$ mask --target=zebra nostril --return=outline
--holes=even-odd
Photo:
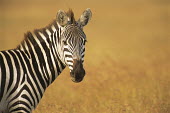
[[[74,72],[72,71],[71,70],[70,74],[73,78],[74,76]]]
[[[86,73],[84,69],[83,70],[82,74],[84,77]]]

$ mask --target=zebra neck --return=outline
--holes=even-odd
[[[36,76],[43,76],[44,79],[45,77],[46,86],[50,85],[55,79],[63,70],[65,67],[65,65],[60,59],[56,49],[57,49],[57,40],[55,36],[54,38],[54,34],[58,29],[58,28],[55,23],[54,24],[50,24],[49,26],[42,29],[34,30],[34,32],[28,32],[25,34],[25,38],[17,48],[19,50],[24,52],[29,60],[31,65],[34,70],[38,70],[36,74]]]

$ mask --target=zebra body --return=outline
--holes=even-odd
[[[24,41],[23,45],[22,46],[21,44],[19,48],[13,50],[9,50],[0,52],[0,64],[1,62],[0,69],[0,74],[1,88],[0,99],[3,103],[7,101],[7,103],[11,103],[4,106],[2,104],[2,108],[0,104],[0,109],[4,109],[4,108],[9,107],[7,108],[11,110],[10,112],[12,112],[16,108],[18,109],[21,105],[25,105],[29,109],[25,109],[25,111],[30,112],[30,109],[32,109],[38,104],[45,90],[55,79],[62,71],[65,67],[65,63],[64,65],[57,55],[57,52],[50,48],[46,45],[42,46],[39,40],[35,38],[37,36],[34,34],[29,32],[27,35],[31,40]],[[19,101],[22,104],[19,104],[13,108],[10,106],[16,103],[16,105]],[[25,100],[30,102],[24,103]],[[29,98],[30,100],[26,99]],[[41,34],[41,32],[38,33]],[[45,41],[42,42],[45,43]],[[34,44],[36,43],[37,45]]]
[[[84,46],[85,40],[85,35],[83,31],[82,32],[82,27],[86,25],[89,20],[91,16],[90,8],[84,11],[84,12],[79,21],[75,22],[73,13],[74,12],[70,11],[66,13],[60,10],[57,15],[57,20],[54,20],[52,24],[42,29],[35,30],[32,32],[28,32],[25,34],[25,38],[17,48],[5,51],[0,51],[0,113],[5,113],[32,112],[40,101],[46,89],[56,78],[63,70],[67,65],[70,69],[70,72],[73,82],[81,82],[85,74],[82,64],[84,60],[84,53],[85,49]]]

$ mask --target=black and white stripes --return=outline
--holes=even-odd
[[[73,22],[68,21],[66,24],[62,24],[58,21],[54,20],[52,24],[42,29],[35,30],[32,32],[28,32],[25,34],[25,38],[17,48],[10,50],[0,52],[0,113],[16,113],[21,112],[30,113],[34,109],[35,109],[47,87],[51,84],[62,71],[66,66],[69,66],[71,74],[72,80],[75,82],[80,82],[83,78],[85,74],[83,67],[85,47],[86,37],[84,33],[80,22]],[[73,18],[73,12],[69,11],[64,15],[70,15],[65,19],[71,20],[68,18]],[[56,17],[59,18],[58,16],[64,16],[59,12]],[[90,11],[89,9],[84,11]]]

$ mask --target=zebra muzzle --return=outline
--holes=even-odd
[[[77,83],[82,81],[85,75],[85,71],[83,67],[82,61],[80,60],[74,60],[73,65],[73,69],[70,73],[72,81]]]

